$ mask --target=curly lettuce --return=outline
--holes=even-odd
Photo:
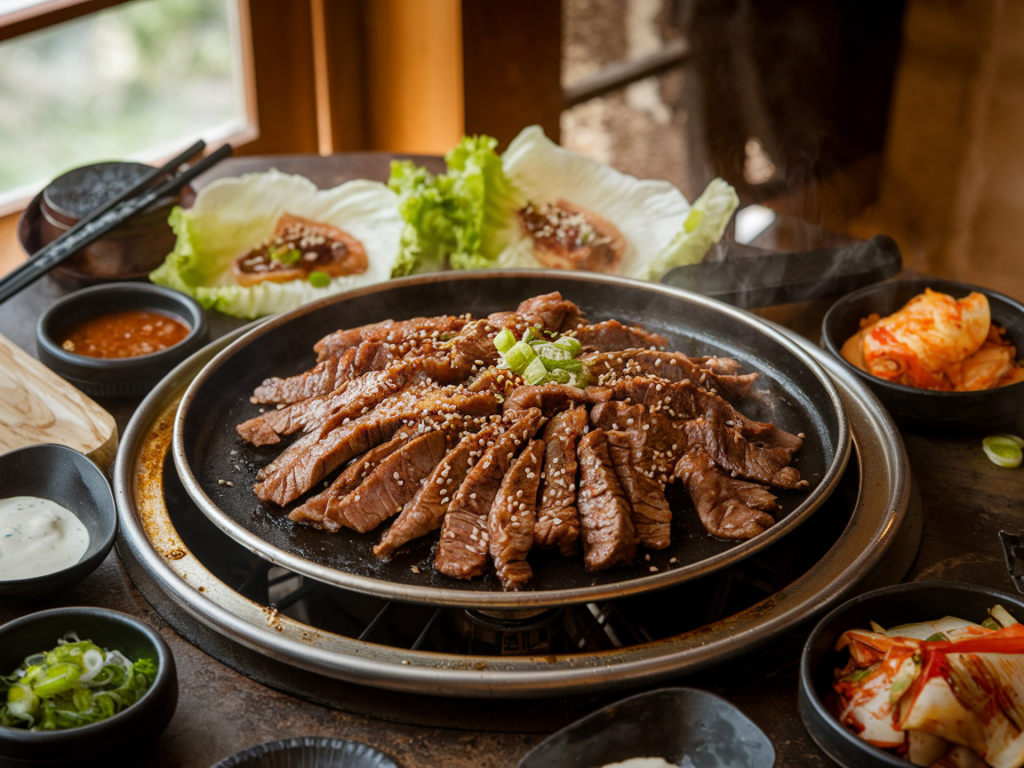
[[[496,260],[514,226],[516,211],[526,203],[505,175],[501,160],[495,151],[497,140],[486,136],[466,136],[445,156],[447,172],[436,176],[408,161],[393,161],[388,185],[398,196],[400,213],[404,222],[398,259],[394,269],[395,276],[440,269],[448,262],[456,269],[477,269],[497,266]]]
[[[351,181],[333,189],[320,191],[308,178],[271,171],[218,180],[201,190],[191,209],[174,208],[169,221],[177,237],[175,248],[149,277],[153,282],[186,292],[208,308],[212,307],[226,314],[249,319],[287,311],[319,298],[389,279],[398,258],[403,222],[397,208],[398,196],[383,184],[364,180]],[[238,286],[231,273],[231,262],[269,236],[284,212],[330,224],[348,232],[363,244],[369,264],[362,274],[335,277],[321,288],[304,279],[281,283],[266,281],[250,286]]]

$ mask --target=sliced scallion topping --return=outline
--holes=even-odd
[[[582,388],[587,386],[590,378],[588,368],[582,361],[574,359],[582,350],[581,342],[571,337],[562,337],[552,340],[546,339],[543,333],[529,327],[524,334],[522,340],[516,341],[514,335],[507,329],[501,331],[494,337],[494,343],[502,358],[499,367],[507,368],[520,375],[531,385],[550,383],[568,384]]]
[[[1021,438],[1011,435],[995,435],[984,438],[982,445],[988,459],[998,466],[1006,468],[1014,468],[1020,466],[1024,457],[1022,449],[1024,442]]]
[[[515,373],[522,375],[528,366],[536,356],[532,347],[527,342],[519,341],[514,344],[503,356],[510,369]]]
[[[527,384],[532,385],[540,385],[544,383],[548,380],[548,371],[541,358],[535,357],[526,367],[522,375]]]
[[[515,345],[516,341],[515,336],[508,329],[504,329],[494,338],[494,343],[499,352],[504,355],[506,353]]]

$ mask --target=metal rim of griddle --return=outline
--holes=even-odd
[[[832,358],[801,339],[797,342],[832,375],[846,403],[859,461],[859,494],[849,523],[831,550],[805,574],[769,598],[722,621],[666,639],[610,651],[551,656],[493,657],[414,651],[363,642],[313,628],[245,598],[214,577],[185,546],[173,526],[151,472],[148,483],[136,489],[134,480],[146,462],[165,459],[176,402],[202,365],[246,329],[209,346],[176,369],[143,402],[125,432],[115,467],[114,486],[120,521],[119,549],[125,546],[174,604],[202,625],[258,654],[326,677],[402,692],[462,697],[515,698],[574,695],[625,686],[640,680],[649,683],[713,667],[779,638],[812,615],[837,604],[881,561],[896,537],[911,498],[909,465],[900,435],[879,401]]]
[[[722,570],[772,545],[807,520],[837,487],[848,462],[852,444],[847,414],[840,393],[818,361],[785,333],[749,313],[697,294],[643,281],[593,273],[570,272],[566,278],[581,284],[611,284],[663,295],[679,301],[681,309],[694,307],[707,311],[712,318],[718,314],[738,321],[794,356],[825,390],[828,408],[837,421],[836,450],[823,475],[806,500],[761,535],[736,544],[724,552],[673,569],[621,581],[568,588],[516,592],[464,590],[394,582],[329,567],[271,543],[230,517],[206,492],[190,465],[182,435],[189,407],[205,380],[220,367],[229,363],[235,351],[297,317],[350,298],[387,292],[392,287],[458,282],[471,291],[476,281],[493,281],[508,278],[550,278],[551,271],[518,269],[455,273],[434,273],[371,286],[319,301],[269,320],[218,352],[188,386],[175,420],[172,452],[177,472],[187,493],[203,513],[230,538],[271,563],[323,583],[385,599],[447,607],[507,609],[545,608],[620,598],[674,586]]]

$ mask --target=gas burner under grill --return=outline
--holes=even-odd
[[[837,489],[814,516],[777,543],[728,568],[671,588],[618,599],[520,612],[403,603],[320,583],[262,560],[219,530],[189,499],[167,454],[176,401],[193,374],[218,350],[214,346],[193,358],[189,371],[159,386],[124,434],[115,487],[122,522],[118,550],[130,576],[159,614],[192,642],[248,676],[302,698],[387,719],[479,729],[544,730],[579,711],[567,697],[616,691],[685,675],[691,677],[726,663],[734,675],[750,651],[793,639],[800,625],[843,598],[879,564],[887,568],[883,581],[898,581],[910,566],[921,534],[919,522],[903,523],[911,495],[908,472],[898,435],[876,401],[858,396],[860,385],[828,366],[845,394],[857,447]],[[480,701],[467,706],[437,696],[498,698],[552,697],[547,704],[533,698],[529,711],[504,708],[499,719]]]

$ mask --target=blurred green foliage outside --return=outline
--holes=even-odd
[[[136,156],[160,147],[167,155],[186,146],[189,138],[213,132],[223,136],[244,126],[246,119],[235,0],[135,0],[88,16],[0,43],[0,198],[17,189],[44,183],[65,170],[90,162]]]

